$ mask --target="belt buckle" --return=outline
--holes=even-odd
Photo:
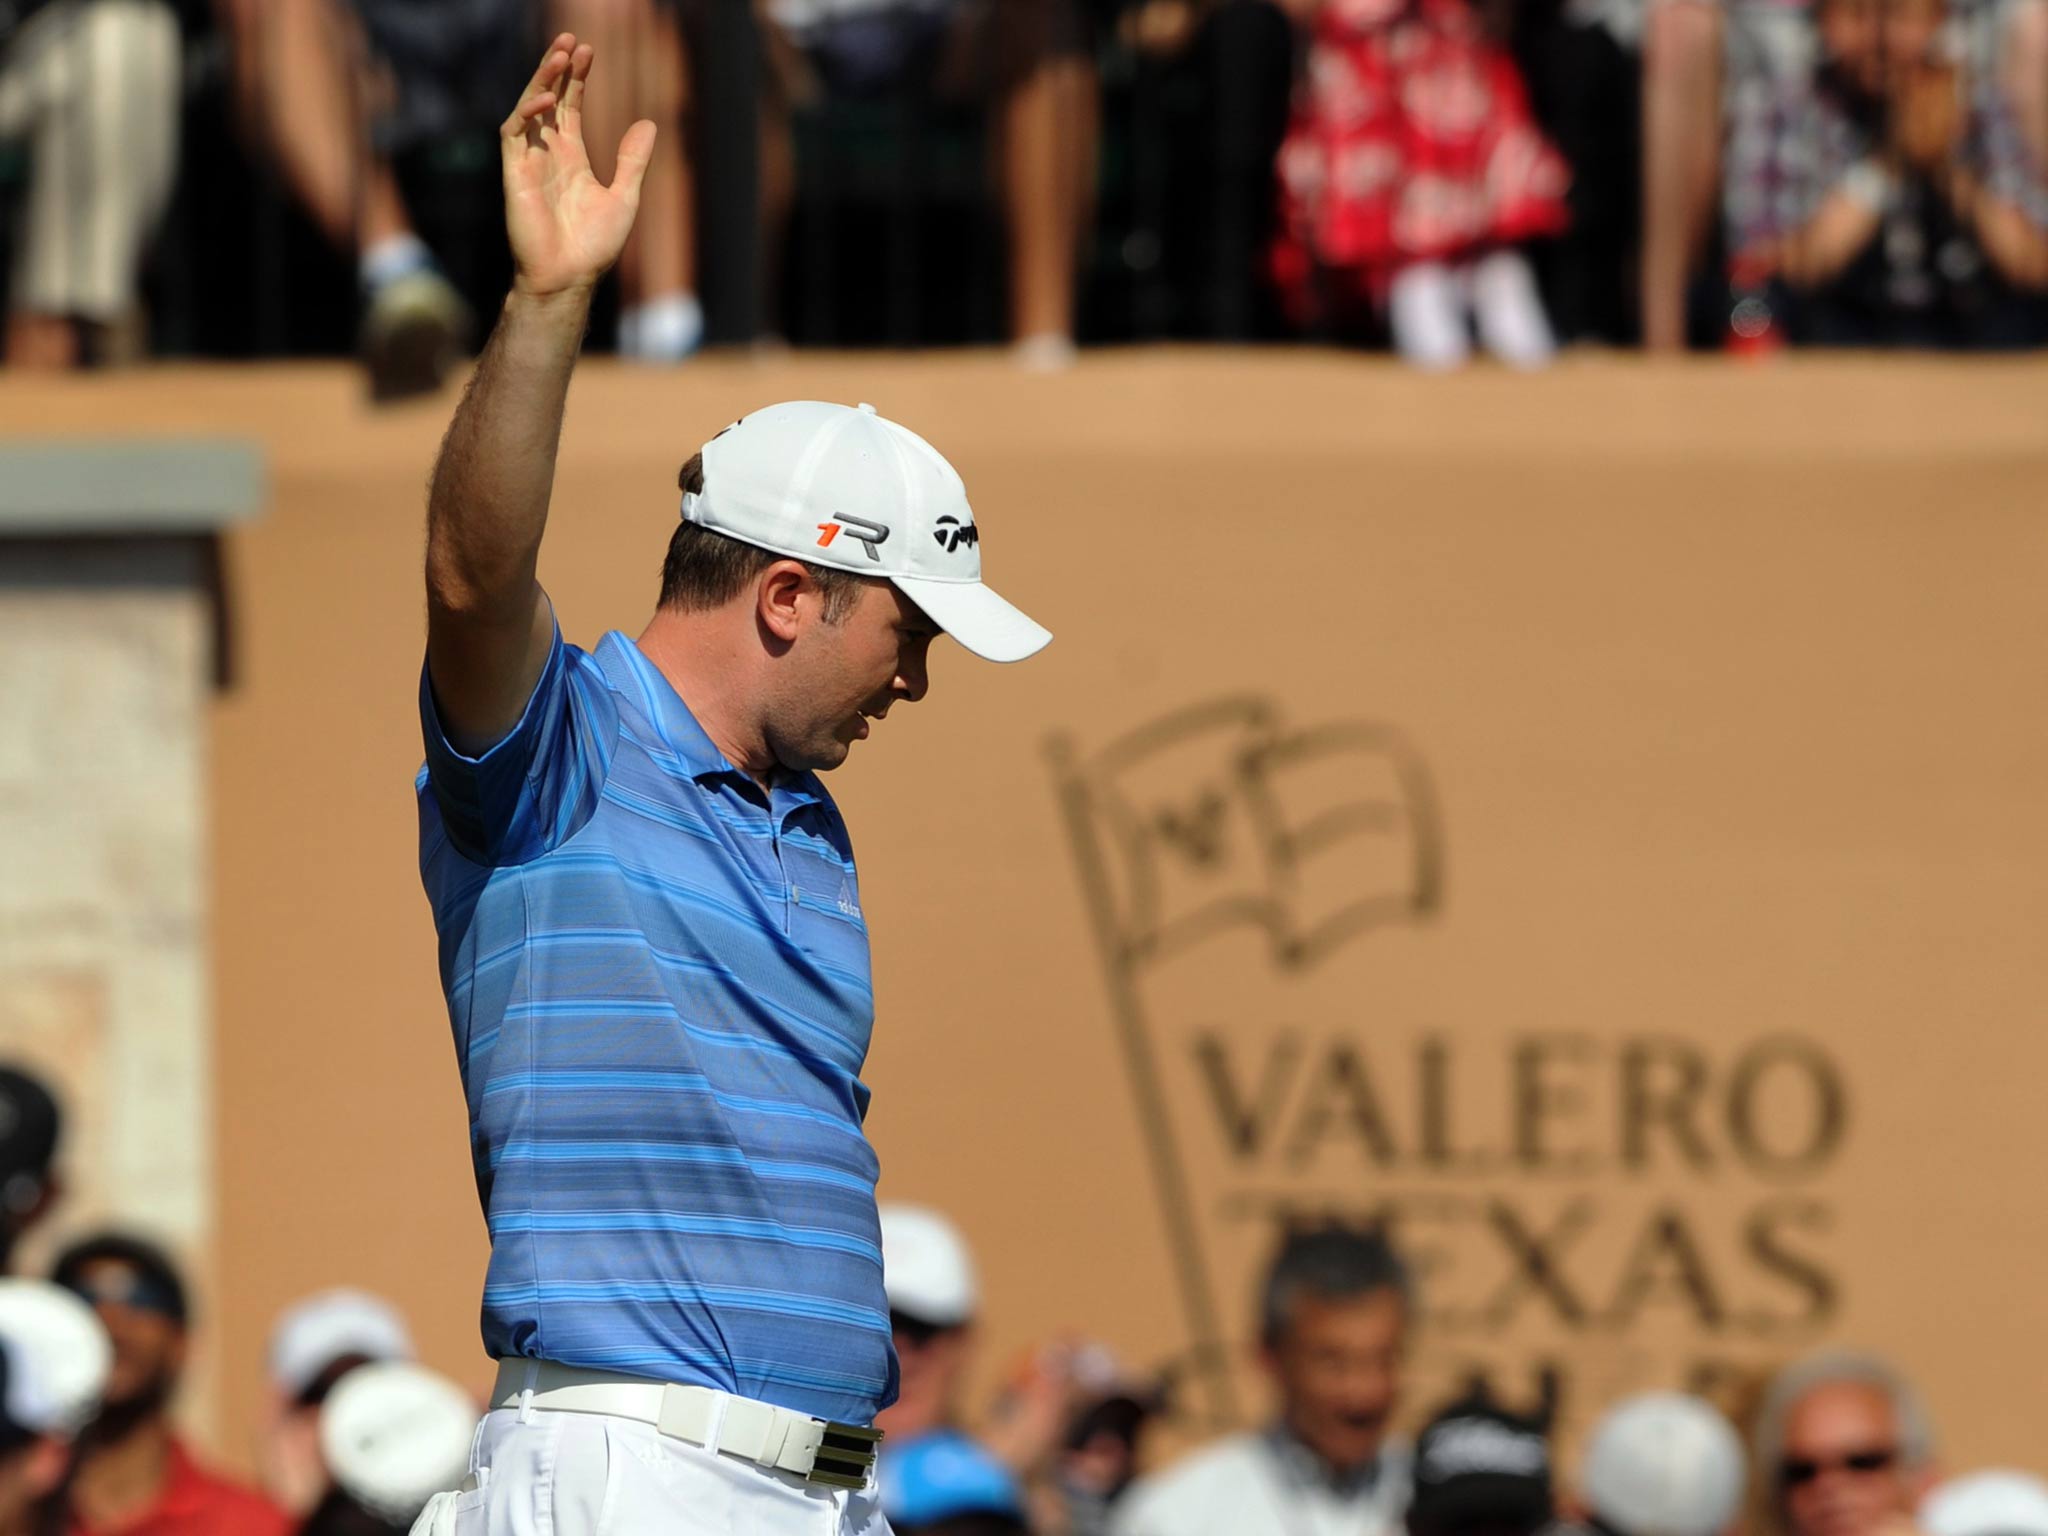
[[[820,1440],[811,1469],[805,1479],[808,1484],[858,1491],[866,1486],[883,1436],[880,1430],[824,1420]]]

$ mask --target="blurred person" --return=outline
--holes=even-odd
[[[1032,1528],[1016,1515],[991,1512],[974,1512],[949,1516],[923,1525],[899,1525],[892,1527],[898,1536],[1036,1536]]]
[[[1776,1376],[1765,1394],[1755,1431],[1756,1467],[1765,1489],[1765,1512],[1786,1536],[1890,1536],[1911,1523],[1918,1503],[1934,1483],[1932,1428],[1916,1389],[1888,1365],[1872,1357],[1845,1353],[1823,1353],[1792,1364]]]
[[[338,1383],[357,1367],[374,1362],[411,1361],[416,1351],[402,1315],[387,1300],[361,1291],[337,1288],[311,1295],[287,1308],[273,1325],[268,1351],[271,1403],[261,1455],[263,1486],[269,1497],[291,1515],[305,1515],[322,1495],[330,1480],[320,1449],[321,1409]]]
[[[1922,1500],[1915,1522],[1924,1536],[2048,1536],[2048,1483],[2033,1474],[2008,1470],[1986,1470],[1949,1479],[1938,1486]]]
[[[697,352],[704,338],[704,316],[696,288],[694,185],[690,160],[690,56],[680,10],[685,0],[550,0],[547,10],[551,29],[571,32],[591,43],[618,66],[587,95],[585,111],[594,173],[608,182],[617,169],[611,151],[636,118],[650,118],[662,126],[642,186],[639,214],[618,263],[619,309],[614,344],[620,357],[646,364],[677,364]]]
[[[1745,1459],[1738,1433],[1713,1406],[1699,1398],[1677,1393],[1647,1393],[1625,1399],[1606,1411],[1589,1433],[1576,1502],[1583,1530],[1595,1536],[1734,1536],[1748,1483]]]
[[[559,1536],[611,1528],[881,1533],[887,1525],[869,1488],[877,1414],[897,1395],[861,1067],[874,1023],[867,934],[846,826],[822,781],[893,707],[927,696],[929,645],[943,631],[986,660],[1023,660],[1052,637],[981,582],[981,535],[958,475],[928,443],[867,407],[789,401],[747,414],[686,460],[656,610],[637,640],[614,630],[591,652],[567,645],[537,574],[568,390],[596,284],[627,242],[657,130],[643,119],[626,132],[612,186],[596,180],[584,149],[582,106],[595,51],[565,33],[549,47],[500,130],[507,227],[517,275],[443,443],[428,490],[426,657],[418,692],[426,764],[416,779],[422,882],[431,903],[491,1249],[483,1294],[483,1341],[500,1369],[471,1464],[477,1487],[422,1516],[517,1529],[541,1498]],[[565,1032],[550,1021],[567,1013],[612,1022]]]
[[[389,400],[435,391],[462,356],[472,319],[465,303],[416,232],[389,156],[372,149],[368,48],[354,14],[339,0],[215,0],[216,13],[230,41],[233,82],[243,126],[274,159],[293,195],[335,250],[356,255],[361,293],[361,346],[373,398]]]
[[[23,1068],[0,1065],[0,1276],[12,1272],[15,1249],[27,1232],[50,1211],[62,1190],[55,1167],[63,1119],[54,1095],[41,1079]]]
[[[41,1524],[39,1513],[55,1495],[63,1480],[68,1458],[68,1439],[36,1414],[34,1401],[21,1401],[35,1392],[29,1359],[19,1345],[0,1335],[0,1536],[35,1536]]]
[[[772,71],[762,175],[771,250],[779,250],[786,236],[795,186],[789,113],[828,96],[869,97],[913,90],[954,103],[987,101],[1009,247],[1009,319],[1018,361],[1031,368],[1059,368],[1072,360],[1079,259],[1094,187],[1099,111],[1087,24],[1079,0],[765,0]]]
[[[97,1409],[111,1364],[112,1349],[98,1318],[72,1294],[44,1281],[0,1279],[0,1536],[41,1536],[60,1527],[61,1491],[69,1465],[71,1442]]]
[[[100,1411],[79,1437],[69,1489],[71,1536],[284,1536],[291,1524],[287,1515],[259,1494],[198,1464],[172,1425],[171,1405],[188,1353],[189,1306],[184,1282],[168,1255],[153,1244],[127,1234],[109,1232],[89,1236],[68,1247],[57,1260],[51,1279],[92,1306],[112,1343],[113,1358]]]
[[[1755,193],[1755,186],[1724,174],[1730,151],[1754,161],[1765,154],[1788,97],[1811,88],[1819,62],[1814,0],[1647,0],[1642,58],[1643,228],[1640,284],[1645,345],[1653,350],[1679,349],[1687,341],[1689,298],[1718,216],[1731,227],[1745,223],[1739,200]],[[1975,89],[2003,91],[2034,165],[2048,167],[2048,0],[1970,0],[1956,7],[1953,30],[1966,42]]]
[[[1729,145],[1730,240],[1742,288],[1775,279],[1791,338],[1827,345],[2017,346],[2048,340],[2041,294],[2048,290],[2048,184],[2020,136],[1995,82],[1972,77],[1966,60],[1953,48],[1947,0],[1817,0],[1822,60],[1813,80],[1788,86],[1769,119]]]
[[[25,140],[31,168],[25,211],[13,260],[5,349],[8,365],[60,370],[88,363],[126,360],[141,348],[140,275],[147,246],[168,204],[177,169],[181,70],[178,19],[162,0],[16,0],[0,6],[0,138]]]
[[[231,39],[236,92],[246,126],[266,145],[297,199],[336,250],[357,254],[362,297],[362,348],[374,397],[389,400],[437,391],[465,353],[475,318],[415,228],[381,125],[383,96],[393,95],[404,141],[444,137],[495,119],[496,89],[516,86],[540,12],[604,32],[634,64],[591,96],[589,111],[615,133],[643,110],[673,124],[684,110],[682,37],[666,0],[362,0],[215,0]],[[648,172],[645,215],[620,264],[619,352],[640,361],[680,361],[702,341],[702,318],[694,294],[688,175],[677,134],[671,134]]]
[[[892,1202],[879,1207],[885,1285],[899,1370],[897,1400],[875,1418],[885,1437],[877,1463],[877,1488],[891,1525],[921,1527],[954,1515],[993,1513],[1022,1519],[1046,1479],[1075,1401],[1071,1346],[1055,1346],[1036,1351],[1009,1379],[988,1423],[978,1437],[964,1428],[963,1392],[973,1356],[979,1288],[970,1253],[957,1229],[943,1215],[923,1207]]]
[[[691,180],[688,161],[689,61],[678,0],[364,0],[346,0],[362,20],[373,51],[393,69],[398,93],[394,138],[424,140],[497,120],[501,94],[515,90],[527,72],[533,46],[552,33],[571,32],[607,54],[614,65],[587,88],[583,105],[594,174],[609,182],[617,170],[611,152],[637,118],[652,119],[662,128],[642,183],[635,225],[617,264],[619,304],[614,346],[621,357],[649,364],[680,363],[701,345],[704,319],[696,293]]]
[[[1405,1515],[1406,1536],[1532,1536],[1551,1525],[1556,1514],[1545,1421],[1519,1416],[1494,1403],[1483,1390],[1476,1389],[1440,1410],[1418,1435],[1414,1448],[1412,1497]]]
[[[960,1521],[986,1516],[1026,1527],[1025,1491],[1009,1470],[965,1434],[937,1430],[890,1449],[878,1470],[877,1486],[891,1530],[898,1533],[942,1527]]]
[[[1642,48],[1642,119],[1643,229],[1640,279],[1643,345],[1654,352],[1683,348],[1688,334],[1688,297],[1694,272],[1705,253],[1718,208],[1724,116],[1734,114],[1740,93],[1769,92],[1776,78],[1796,78],[1807,68],[1802,0],[1740,6],[1731,1],[1735,23],[1714,0],[1655,0],[1647,5]],[[1756,47],[1738,48],[1750,36],[1740,22],[1755,17]],[[1729,58],[1725,71],[1729,105],[1724,114],[1724,39]]]
[[[479,1414],[476,1406],[454,1381],[409,1361],[368,1362],[340,1379],[320,1411],[319,1434],[323,1460],[333,1473],[329,1487],[298,1530],[298,1536],[403,1536],[435,1495],[458,1488],[464,1479]]]
[[[1306,10],[1300,0],[1289,6],[1270,0],[1132,0],[1117,15],[1117,35],[1138,71],[1131,96],[1159,115],[1148,128],[1165,139],[1150,174],[1164,181],[1146,188],[1147,199],[1164,205],[1159,263],[1177,288],[1190,291],[1196,299],[1181,328],[1216,340],[1241,341],[1270,330],[1267,261],[1275,222],[1274,165],[1286,132],[1296,59],[1296,10]]]
[[[979,1276],[964,1238],[952,1222],[936,1210],[900,1202],[879,1203],[877,1212],[882,1244],[884,1292],[899,1353],[898,1397],[877,1421],[895,1425],[896,1441],[954,1421],[971,1346],[972,1327],[979,1309]]]
[[[2048,0],[2002,0],[1993,7],[1997,25],[1979,29],[1980,67],[1995,72],[2036,166],[2048,167]]]
[[[1640,336],[1640,303],[1636,293],[1641,233],[1641,46],[1644,0],[1516,0],[1507,34],[1539,128],[1562,156],[1569,171],[1568,222],[1562,232],[1530,248],[1552,327],[1563,344],[1584,340],[1616,346],[1636,343]]]
[[[1135,1380],[1105,1350],[1090,1347],[1075,1354],[1070,1373],[1081,1404],[1071,1417],[1054,1464],[1053,1485],[1057,1502],[1058,1525],[1067,1536],[1108,1536],[1117,1504],[1137,1479],[1146,1428],[1166,1408],[1166,1391],[1162,1383]]]
[[[1512,367],[1538,368],[1551,360],[1556,344],[1523,245],[1566,226],[1568,170],[1533,122],[1517,67],[1465,0],[1325,0],[1316,13],[1305,83],[1278,163],[1284,213],[1275,267],[1297,315],[1312,323],[1349,308],[1384,309],[1395,347],[1411,365],[1434,371],[1457,368],[1470,358],[1474,325],[1485,350]]]
[[[1266,1430],[1227,1437],[1131,1487],[1111,1519],[1116,1536],[1239,1536],[1248,1531],[1314,1530],[1332,1536],[1391,1536],[1401,1529],[1411,1492],[1411,1450],[1390,1431],[1399,1400],[1410,1311],[1409,1271],[1381,1231],[1334,1225],[1291,1231],[1280,1244],[1263,1287],[1260,1322],[1261,1358],[1278,1396],[1278,1416]]]

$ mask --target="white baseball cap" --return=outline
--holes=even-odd
[[[1649,1393],[1626,1399],[1614,1407],[1592,1431],[1580,1485],[1583,1498],[1601,1524],[1622,1536],[1720,1536],[1735,1518],[1743,1498],[1746,1474],[1743,1450],[1736,1431],[1718,1411],[1701,1399],[1678,1393]]]
[[[293,1305],[280,1315],[272,1330],[269,1347],[269,1370],[274,1383],[286,1398],[299,1398],[333,1363],[346,1356],[360,1356],[371,1361],[410,1360],[416,1351],[400,1312],[382,1298],[357,1290],[338,1288],[317,1293]]]
[[[968,1246],[951,1223],[941,1214],[923,1207],[893,1203],[880,1206],[885,1291],[891,1310],[940,1328],[962,1326],[973,1318],[978,1304],[978,1285]]]
[[[1021,661],[1049,643],[1050,633],[982,583],[979,535],[959,474],[927,441],[863,403],[858,408],[812,400],[780,403],[745,416],[703,446],[703,491],[683,495],[683,519],[771,551],[834,569],[887,579],[968,650],[993,662]]]
[[[400,1522],[410,1522],[435,1494],[454,1488],[464,1480],[480,1411],[454,1381],[415,1363],[394,1361],[363,1365],[342,1378],[321,1408],[319,1433],[322,1456],[337,1486],[358,1504]]]
[[[1934,1489],[1920,1505],[1918,1525],[1928,1536],[2048,1536],[2048,1485],[2035,1476],[2017,1471],[1990,1470],[1951,1479]]]
[[[4,1402],[0,1410],[8,1421],[34,1433],[69,1438],[96,1415],[112,1363],[111,1343],[93,1308],[67,1289],[46,1282],[24,1279],[0,1279],[0,1346],[8,1355]]]

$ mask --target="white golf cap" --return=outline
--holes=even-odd
[[[1738,1434],[1718,1411],[1698,1398],[1676,1393],[1649,1393],[1629,1398],[1616,1405],[1591,1432],[1580,1492],[1596,1519],[1619,1536],[1720,1536],[1736,1518],[1745,1490],[1745,1460]]]
[[[331,1289],[308,1297],[284,1310],[273,1327],[269,1347],[269,1369],[274,1384],[286,1398],[299,1398],[336,1360],[357,1355],[371,1361],[410,1360],[415,1350],[403,1317],[391,1304],[372,1294],[352,1289]]]
[[[960,1234],[946,1218],[934,1211],[913,1205],[885,1204],[879,1208],[883,1252],[885,1293],[891,1309],[934,1327],[954,1327],[972,1320],[978,1304],[978,1286],[970,1254]]]
[[[703,446],[703,491],[683,496],[683,519],[750,544],[826,567],[887,579],[968,650],[993,662],[1024,660],[1049,642],[1050,633],[982,583],[979,535],[959,474],[927,441],[863,403],[857,407],[813,401],[778,403],[744,417]]]
[[[1918,1525],[1927,1536],[2048,1536],[2048,1484],[2031,1474],[1993,1469],[1952,1479],[1935,1488],[1920,1505]]]
[[[337,1486],[360,1505],[400,1522],[410,1522],[434,1494],[455,1488],[465,1478],[474,1434],[481,1415],[476,1404],[451,1380],[415,1363],[396,1361],[364,1365],[344,1376],[322,1406],[319,1429],[322,1456]]]
[[[112,1362],[111,1344],[93,1308],[68,1290],[45,1282],[23,1279],[0,1279],[0,1343],[8,1357],[3,1416],[14,1424],[38,1434],[69,1438],[96,1415]]]

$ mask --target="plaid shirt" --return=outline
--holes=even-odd
[[[1845,175],[1882,148],[1868,126],[1856,120],[1836,93],[1811,76],[1753,83],[1753,89],[1731,91],[1723,204],[1731,250],[1738,253],[1804,228]],[[1973,71],[1967,117],[1957,148],[1957,163],[1975,175],[1993,195],[2022,209],[2034,222],[2048,228],[2048,188],[1995,81]]]

